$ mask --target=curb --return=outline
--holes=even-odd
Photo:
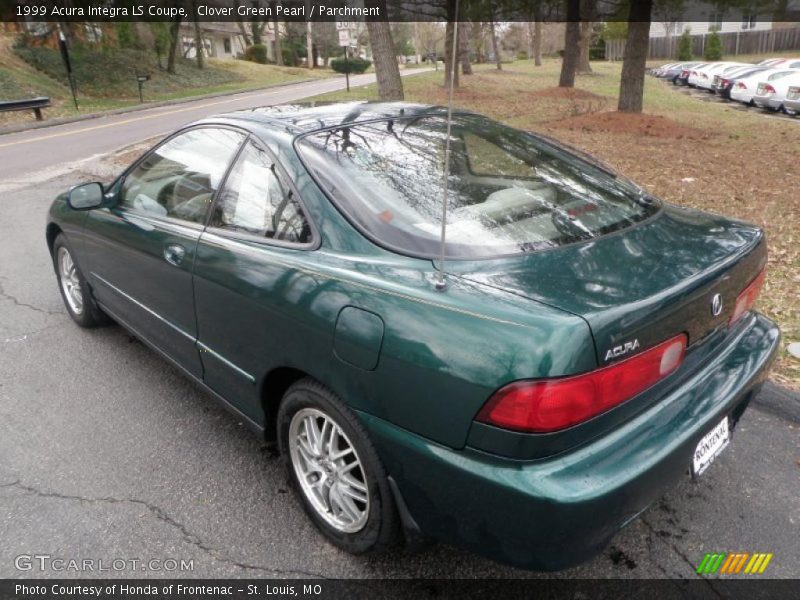
[[[152,102],[76,116],[57,118],[40,122],[36,122],[0,127],[0,135],[15,133],[88,120],[110,116],[187,103],[200,100],[258,92],[287,86],[331,79],[337,79],[336,75],[328,78],[310,78],[243,90],[210,93],[176,99]]]
[[[778,386],[770,381],[766,381],[762,388],[753,398],[753,404],[767,412],[781,418],[795,423],[800,424],[800,394],[792,390]]]

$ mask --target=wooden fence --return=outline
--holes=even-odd
[[[728,57],[743,54],[759,54],[800,49],[800,27],[794,28],[722,33],[718,34],[722,42],[723,56]],[[648,58],[677,58],[680,36],[650,38]],[[605,45],[605,56],[607,60],[622,60],[624,56],[625,40],[606,40]],[[695,57],[703,57],[707,39],[710,34],[692,35],[692,52]]]

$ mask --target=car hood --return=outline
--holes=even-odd
[[[585,319],[593,332],[599,365],[622,357],[610,350],[637,340],[637,347],[643,349],[683,332],[688,335],[690,345],[719,328],[726,327],[738,295],[766,264],[766,247],[762,231],[752,225],[692,210],[664,206],[653,218],[636,226],[590,241],[514,257],[467,263],[451,262],[446,269],[454,275],[503,290],[570,312]],[[724,310],[716,316],[712,315],[711,300],[718,292],[721,296]]]

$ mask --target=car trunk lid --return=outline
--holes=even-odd
[[[766,247],[762,232],[754,226],[697,211],[667,206],[647,222],[589,241],[518,256],[467,264],[454,261],[446,265],[449,273],[472,281],[502,289],[575,314],[587,320],[593,334],[599,367],[626,358],[682,332],[687,334],[690,347],[713,332],[728,325],[738,295],[766,265]]]

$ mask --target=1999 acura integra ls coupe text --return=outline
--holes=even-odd
[[[773,323],[751,309],[764,279],[767,247],[762,231],[748,224],[665,204],[591,159],[547,140],[463,111],[452,115],[444,287],[437,286],[447,114],[442,108],[405,104],[348,104],[319,107],[282,107],[234,113],[198,122],[173,134],[143,156],[110,185],[83,184],[54,200],[46,234],[67,311],[80,326],[92,326],[108,316],[130,329],[256,429],[279,443],[290,477],[310,518],[331,542],[354,553],[386,548],[406,532],[460,544],[501,561],[530,568],[556,569],[585,560],[680,478],[700,475],[722,449],[776,353],[780,334]]]

